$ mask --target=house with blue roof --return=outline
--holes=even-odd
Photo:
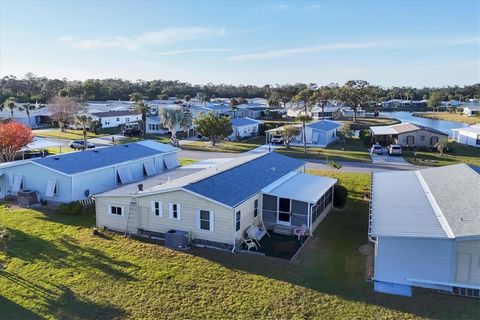
[[[154,176],[168,169],[173,169],[178,166],[178,149],[168,145],[152,141],[144,141],[69,153],[0,164],[0,199],[9,196],[16,196],[21,192],[32,191],[37,193],[37,197],[41,200],[64,203],[84,199],[95,193],[106,191],[150,176]]]
[[[303,161],[272,152],[244,156],[204,169],[179,168],[142,181],[142,189],[135,184],[125,186],[95,195],[96,219],[97,226],[116,231],[142,235],[146,234],[161,238],[172,229],[187,232],[192,243],[201,246],[209,246],[229,250],[235,250],[242,247],[243,240],[251,236],[253,230],[263,230],[292,236],[296,227],[313,232],[319,224],[332,208],[335,179],[305,174]]]
[[[330,144],[338,139],[337,131],[342,125],[338,122],[330,120],[321,120],[312,122],[306,124],[305,131],[305,135],[307,147],[326,147]],[[296,145],[300,146],[304,144],[303,128],[301,124],[294,124],[297,128],[298,126],[299,134],[293,138],[295,139],[291,143],[291,145]],[[272,137],[281,135],[283,130],[284,126],[272,129],[266,131],[266,142],[270,143]]]
[[[246,117],[242,118],[231,118],[232,128],[232,134],[226,138],[230,140],[238,140],[251,137],[258,135],[262,121],[261,121]]]

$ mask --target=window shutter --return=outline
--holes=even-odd
[[[154,216],[155,214],[155,201],[151,201],[151,212]]]
[[[201,229],[200,216],[200,209],[196,209],[195,211],[196,219],[196,223],[197,229],[201,230],[199,229]]]
[[[162,201],[158,201],[159,207],[159,217],[163,217],[163,203]]]
[[[177,214],[178,220],[181,220],[181,205],[177,203]]]
[[[173,218],[173,203],[169,203],[169,218]]]
[[[210,231],[213,232],[214,230],[214,211],[210,211]]]

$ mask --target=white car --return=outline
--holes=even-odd
[[[372,154],[376,154],[381,155],[383,154],[383,150],[381,145],[379,144],[373,144],[370,150],[371,155]]]
[[[393,144],[389,146],[388,150],[388,154],[391,155],[402,155],[402,147],[400,145],[396,144]]]
[[[270,141],[273,144],[282,144],[284,141],[283,137],[280,135],[273,135]]]
[[[75,140],[71,142],[69,146],[73,149],[79,150],[83,149],[84,143],[84,141],[82,140]],[[90,149],[95,148],[95,145],[93,143],[87,142],[87,148]]]

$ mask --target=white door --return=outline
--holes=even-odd
[[[468,282],[470,277],[470,276],[471,254],[467,253],[459,253],[457,259],[457,261],[456,280],[462,282]]]

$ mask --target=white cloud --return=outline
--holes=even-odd
[[[218,29],[202,27],[187,27],[185,28],[167,28],[162,30],[151,32],[144,32],[138,36],[132,37],[115,36],[111,37],[102,37],[91,39],[77,39],[70,37],[63,37],[58,40],[73,48],[89,50],[89,49],[106,48],[113,48],[136,49],[145,46],[158,45],[162,45],[174,43],[224,35],[225,31],[224,29]]]
[[[189,49],[183,49],[167,51],[159,52],[155,53],[158,55],[173,55],[182,54],[206,52],[229,52],[234,51],[237,49],[229,48],[191,48]]]
[[[380,47],[383,44],[379,42],[347,42],[345,43],[334,43],[317,45],[313,46],[293,48],[274,50],[265,51],[256,53],[239,55],[232,56],[228,58],[228,60],[237,61],[267,59],[281,58],[294,56],[298,55],[316,53],[326,51],[345,50]]]

